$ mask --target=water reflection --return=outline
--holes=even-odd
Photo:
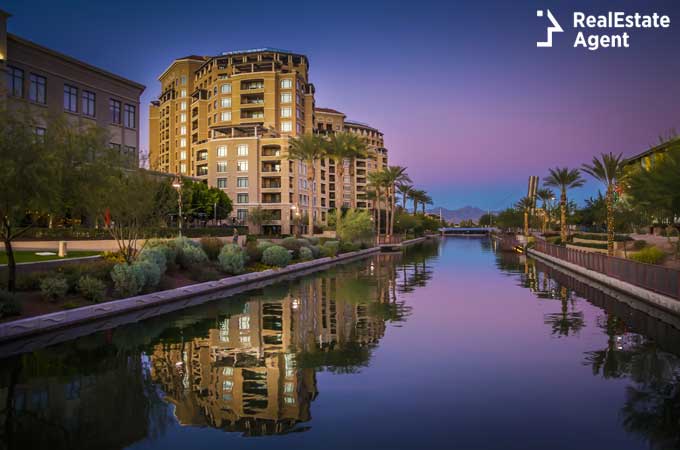
[[[14,449],[41,448],[61,449],[122,448],[148,437],[160,436],[173,424],[212,427],[249,436],[304,432],[310,428],[312,403],[318,394],[316,372],[355,373],[370,364],[372,353],[390,325],[406,321],[411,311],[400,295],[425,285],[433,275],[428,261],[437,255],[438,245],[426,245],[404,255],[381,255],[355,264],[343,266],[293,282],[287,282],[181,312],[81,338],[71,342],[4,360],[0,369],[0,448]]]
[[[517,278],[518,285],[530,290],[539,301],[556,300],[561,304],[559,312],[545,314],[545,321],[554,336],[575,338],[587,324],[581,307],[583,301],[602,309],[592,325],[607,337],[606,347],[593,349],[584,353],[583,364],[591,368],[593,375],[607,379],[622,379],[628,382],[625,391],[625,401],[620,410],[621,424],[626,431],[640,437],[653,449],[680,448],[680,332],[677,327],[678,319],[668,315],[665,322],[629,306],[590,283],[570,276],[564,272],[542,262],[516,254],[498,252],[496,260],[497,267],[506,274]]]

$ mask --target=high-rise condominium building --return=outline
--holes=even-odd
[[[137,167],[139,151],[139,110],[140,98],[145,86],[37,44],[7,32],[7,18],[11,16],[0,9],[0,71],[4,72],[0,85],[0,99],[5,100],[10,108],[27,109],[39,124],[47,115],[62,113],[74,124],[85,127],[92,125],[100,126],[108,131],[110,145],[129,157],[130,165]],[[46,133],[45,127],[37,126],[35,132],[39,135]]]
[[[150,106],[150,165],[152,169],[184,176],[198,177],[210,185],[224,190],[234,202],[234,218],[240,223],[248,224],[249,211],[258,208],[269,210],[271,219],[261,226],[264,233],[293,233],[298,225],[305,232],[307,222],[303,216],[311,208],[315,223],[325,223],[329,208],[335,207],[337,191],[332,161],[324,160],[317,162],[315,182],[309,181],[305,163],[286,159],[290,138],[319,131],[318,123],[315,119],[314,86],[310,81],[307,56],[279,49],[262,48],[224,53],[217,56],[189,56],[177,59],[160,75],[161,95]],[[382,146],[382,134],[370,127],[356,123],[345,125],[343,113],[340,118],[340,130],[348,129],[371,138],[374,153],[382,156],[355,162],[356,169],[346,171],[348,182],[343,184],[343,202],[346,206],[367,207],[365,199],[365,173],[368,166],[383,164],[387,153]]]

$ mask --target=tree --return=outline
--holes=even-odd
[[[316,163],[326,155],[326,143],[320,136],[311,134],[304,134],[290,139],[287,158],[304,162],[306,166],[306,174],[309,192],[314,192],[315,181],[316,177]],[[308,233],[314,235],[313,212],[313,203],[312,199],[313,195],[310,194],[308,204]]]
[[[352,242],[362,242],[367,243],[372,242],[373,236],[373,226],[370,215],[368,211],[362,210],[350,209],[346,214],[338,230],[338,237],[345,241]]]
[[[632,169],[626,179],[626,186],[625,191],[634,206],[661,221],[672,221],[676,217],[680,217],[680,168],[680,149],[674,149],[665,153],[662,158],[658,158],[655,164],[648,170],[640,168]]]
[[[422,207],[422,213],[424,214],[426,213],[425,209],[427,204],[428,205],[432,205],[433,203],[432,197],[429,194],[425,193],[422,195],[420,199],[420,203]]]
[[[383,199],[382,195],[385,191],[385,179],[383,171],[377,171],[373,172],[370,172],[367,177],[368,182],[375,192],[376,200],[377,212],[376,229],[376,233],[379,237],[381,233],[381,224],[382,210],[381,206],[383,203]]]
[[[394,216],[395,192],[395,186],[399,184],[411,182],[411,180],[406,173],[406,168],[401,166],[389,166],[383,171],[384,175],[384,183],[386,191],[388,214],[389,212],[388,229],[387,235],[393,234]]]
[[[367,145],[366,140],[357,135],[349,132],[339,132],[332,135],[326,146],[326,154],[335,161],[335,175],[336,185],[341,187],[336,193],[336,228],[342,222],[341,210],[343,199],[344,174],[345,170],[344,164],[347,160],[351,168],[355,159],[365,157],[367,149]]]
[[[542,188],[537,190],[537,198],[541,200],[543,212],[544,214],[542,222],[542,231],[544,234],[547,230],[547,228],[551,221],[553,202],[555,196],[553,190],[546,188]]]
[[[401,196],[402,202],[402,207],[405,211],[406,209],[406,205],[408,198],[413,194],[414,190],[413,186],[407,183],[402,183],[397,185],[397,189]]]
[[[248,218],[250,222],[258,228],[260,234],[262,234],[262,225],[272,220],[273,216],[271,210],[264,209],[258,206],[249,210],[248,214]]]
[[[411,198],[413,202],[413,212],[414,216],[417,212],[418,206],[419,203],[424,202],[424,200],[427,194],[424,190],[418,189],[414,189],[411,193]]]
[[[228,218],[233,209],[231,200],[225,192],[215,187],[208,187],[208,185],[200,181],[196,182],[186,179],[182,181],[182,188],[181,188],[183,208],[185,208],[183,213],[189,215],[193,218],[197,216],[206,220],[215,218],[221,220]]]
[[[567,241],[567,204],[568,200],[567,195],[567,191],[570,189],[582,186],[584,181],[581,177],[578,169],[570,169],[566,167],[561,168],[557,167],[553,169],[549,169],[549,176],[544,179],[544,184],[548,186],[559,188],[561,193],[560,198],[560,210],[561,214],[560,221],[561,231],[560,235],[563,243]]]
[[[531,214],[534,207],[534,203],[531,197],[523,197],[516,203],[515,207],[523,213],[523,228],[524,236],[527,237],[529,236],[529,218]]]
[[[621,154],[615,155],[611,152],[607,154],[602,153],[600,159],[594,157],[591,164],[583,164],[583,170],[594,178],[602,182],[606,187],[606,192],[605,197],[607,216],[607,247],[609,256],[614,256],[615,224],[614,211],[615,193],[615,189],[623,176],[625,164]]]

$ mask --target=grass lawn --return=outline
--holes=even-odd
[[[16,251],[14,252],[16,263],[30,262],[45,261],[59,259],[66,259],[89,256],[99,255],[102,252],[90,251],[69,251],[67,258],[59,258],[56,254],[54,255],[45,256],[35,255],[36,251]],[[0,251],[0,264],[8,264],[7,254],[3,251]]]

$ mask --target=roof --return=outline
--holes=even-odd
[[[626,159],[625,163],[629,164],[656,153],[674,149],[680,149],[680,137],[676,137],[658,145],[651,148],[641,153]]]
[[[351,120],[345,120],[345,125],[353,126],[373,130],[381,134],[383,133],[378,130],[378,129],[367,124],[362,122]]]
[[[188,56],[174,59],[170,65],[159,75],[157,79],[160,81],[165,75],[177,62],[189,60],[201,61],[205,61],[209,59],[211,57],[194,55],[190,55]]]
[[[256,53],[265,52],[284,53],[298,55],[302,55],[288,50],[270,47],[263,47],[261,48],[257,48],[241,50],[231,51],[226,51],[221,53],[222,56],[227,56],[231,55],[244,54]]]
[[[328,108],[324,108],[316,107],[315,110],[317,112],[331,114],[335,114],[345,116],[345,114],[341,112],[334,109]]]
[[[77,59],[38,44],[10,33],[7,34],[8,39],[14,40],[22,44],[52,55],[76,65],[80,66],[115,80],[129,85],[144,91],[146,86],[113,73],[89,64]]]

